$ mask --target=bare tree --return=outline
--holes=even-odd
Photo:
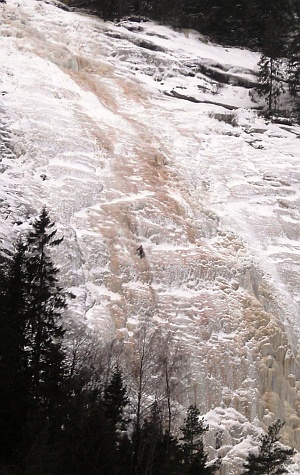
[[[172,430],[172,423],[177,414],[176,407],[187,389],[189,382],[188,358],[180,342],[175,340],[173,334],[169,332],[166,336],[161,336],[160,349],[158,356],[158,371],[161,376],[159,385],[160,393],[159,399],[166,405],[167,411],[167,425],[166,429],[168,434],[171,434]]]
[[[140,428],[142,417],[146,415],[153,402],[155,394],[155,387],[156,383],[155,376],[157,374],[158,360],[157,355],[159,336],[159,330],[151,328],[149,322],[143,322],[135,333],[133,345],[131,349],[127,347],[127,360],[129,363],[129,372],[131,379],[131,389],[133,398],[135,401],[135,424],[137,428]]]
[[[157,385],[158,356],[159,340],[159,330],[152,327],[150,321],[144,319],[134,333],[134,337],[132,342],[128,342],[125,347],[126,363],[128,373],[127,382],[132,406],[132,410],[134,414],[133,433],[132,465],[131,474],[138,474],[142,455],[141,427],[144,419],[148,414],[155,398],[155,393]]]
[[[65,340],[65,349],[67,356],[70,378],[75,378],[79,381],[82,380],[82,384],[100,383],[106,385],[111,377],[112,373],[117,366],[121,366],[120,362],[122,358],[123,348],[123,342],[115,339],[105,344],[101,339],[101,335],[83,325],[69,327]]]

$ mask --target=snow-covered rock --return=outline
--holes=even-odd
[[[300,450],[299,303],[300,129],[295,126],[267,123],[258,117],[248,89],[254,84],[258,54],[246,50],[219,47],[190,32],[176,32],[148,21],[138,25],[125,21],[117,25],[80,13],[64,11],[53,4],[32,0],[9,0],[0,6],[0,147],[2,160],[0,166],[0,235],[4,253],[29,218],[46,205],[65,239],[57,260],[66,286],[78,297],[71,307],[72,317],[100,330],[104,339],[119,338],[129,339],[141,316],[182,342],[190,358],[193,381],[184,404],[197,403],[213,429],[210,444],[212,454],[221,453],[225,458],[223,473],[238,473],[236,458],[251,446],[251,435],[278,417],[285,422],[283,441]],[[141,260],[135,251],[142,243],[146,256]]]

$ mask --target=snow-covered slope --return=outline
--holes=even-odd
[[[33,0],[7,0],[7,4],[0,4],[0,146],[2,155],[0,181],[0,239],[5,250],[26,224],[26,220],[46,205],[65,239],[58,260],[65,283],[78,296],[71,309],[73,316],[100,330],[104,338],[131,338],[140,317],[145,318],[166,332],[171,331],[183,343],[190,356],[194,379],[185,403],[197,403],[209,422],[211,453],[225,455],[223,473],[238,473],[237,458],[251,444],[247,437],[276,418],[285,420],[284,441],[300,450],[300,397],[298,328],[299,322],[300,206],[300,129],[295,126],[268,124],[258,117],[250,97],[258,58],[257,53],[212,45],[193,31],[177,32],[149,22],[114,25],[81,13],[63,11],[50,4]],[[141,260],[135,251],[141,243],[147,256]]]

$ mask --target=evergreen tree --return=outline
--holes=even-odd
[[[184,2],[182,6],[181,17],[181,21],[184,22],[185,26],[200,30],[202,25],[203,17],[203,2],[200,0],[189,0]]]
[[[187,416],[184,420],[184,424],[181,429],[183,435],[181,439],[183,441],[182,446],[183,451],[184,455],[185,464],[190,465],[194,458],[194,456],[198,450],[203,448],[201,437],[209,428],[204,424],[204,419],[200,417],[200,411],[195,405],[191,405],[187,411]]]
[[[26,383],[25,372],[27,366],[24,309],[26,308],[27,282],[25,275],[24,260],[25,246],[20,242],[18,242],[15,253],[9,263],[2,267],[0,275],[0,377],[1,384],[0,399],[0,434],[1,438],[0,451],[0,460],[10,459],[16,446],[20,440],[22,425],[26,416],[26,411],[29,387]]]
[[[289,64],[289,88],[291,93],[294,97],[298,97],[300,90],[300,33],[294,37],[291,47],[290,51]]]
[[[269,426],[267,434],[260,436],[260,443],[258,453],[250,452],[244,465],[245,470],[242,475],[280,475],[288,472],[287,467],[291,462],[291,458],[294,453],[294,449],[281,445],[279,442],[280,438],[279,433],[284,424],[279,419]]]
[[[280,71],[281,66],[282,62],[278,57],[278,59],[270,57],[263,54],[260,59],[258,64],[259,68],[259,74],[258,76],[260,84],[258,91],[259,95],[264,96],[268,107],[268,111],[272,111],[272,110],[277,108],[278,100],[279,97],[283,91],[282,82],[281,80],[282,78]]]
[[[146,16],[177,27],[198,29],[201,33],[209,35],[220,42],[258,48],[262,47],[267,18],[272,14],[280,26],[281,34],[288,29],[292,9],[297,5],[297,0],[228,0],[224,3],[224,0],[86,0],[82,1],[76,0],[70,0],[69,3],[75,5],[79,3],[81,7],[90,8],[103,18],[107,20],[117,20],[128,15]]]
[[[115,427],[124,428],[125,426],[125,421],[123,417],[123,412],[124,408],[128,405],[129,401],[127,395],[127,391],[126,387],[123,382],[122,373],[118,366],[116,367],[113,373],[109,383],[105,386],[104,391],[104,405],[106,409],[106,413],[109,420],[111,420]]]
[[[278,25],[273,15],[269,15],[266,24],[266,29],[263,47],[263,51],[259,63],[259,72],[258,76],[260,85],[258,89],[258,93],[265,96],[269,111],[277,107],[277,100],[283,90],[282,83],[282,75],[281,70],[282,62],[281,58],[282,52],[280,37],[278,31]]]
[[[87,387],[70,400],[67,417],[64,422],[64,429],[60,434],[60,443],[63,453],[59,473],[74,475],[80,474],[91,475],[99,474],[108,475],[115,475],[119,474],[118,468],[119,464],[116,443],[116,434],[114,424],[106,417],[105,408],[101,394],[101,390],[96,383],[93,387]]]
[[[14,462],[19,463],[24,454],[30,451],[37,438],[35,431],[31,430],[34,419],[38,420],[40,425],[51,428],[60,427],[59,412],[64,395],[64,354],[61,347],[64,331],[59,321],[62,309],[66,307],[66,296],[58,284],[57,271],[48,254],[49,247],[58,245],[62,239],[55,239],[56,232],[44,208],[34,223],[24,242],[19,241],[12,259],[2,269],[0,280],[0,378],[2,387],[0,393],[0,432],[5,443],[1,443],[0,456],[2,461],[11,459],[14,452],[19,454],[20,460],[15,458]]]
[[[138,475],[181,475],[182,473],[180,466],[180,451],[177,439],[172,437],[167,433],[163,433],[163,421],[161,412],[157,400],[152,404],[149,416],[142,423],[138,433],[135,427],[132,437],[133,442],[132,445],[133,451],[135,448],[135,438],[139,437],[139,450],[136,465],[131,469],[131,473]]]
[[[294,7],[294,14],[291,23],[291,39],[289,43],[288,54],[288,69],[289,89],[292,95],[295,99],[296,105],[296,109],[300,118],[300,6],[297,2]]]
[[[96,0],[89,2],[90,7],[96,10],[97,14],[105,20],[111,20],[109,21],[118,20],[118,21],[124,16],[130,14],[132,7],[130,0]]]
[[[184,473],[195,475],[213,475],[220,467],[221,463],[219,459],[209,464],[207,460],[208,456],[204,449],[204,445],[202,439],[203,434],[208,430],[208,426],[204,422],[204,418],[200,418],[200,411],[195,405],[191,405],[187,411],[187,416],[184,421],[184,424],[181,429],[183,435],[181,439],[182,441],[182,449],[183,457]]]
[[[147,473],[152,474],[153,470],[153,466],[155,465],[159,450],[158,448],[162,439],[163,435],[161,420],[161,416],[157,402],[156,400],[152,405],[149,419],[145,419],[142,425],[140,433],[141,444],[140,445],[140,462],[139,473]]]
[[[183,10],[183,0],[155,0],[152,4],[152,9],[148,10],[151,16],[155,18],[164,23],[173,25],[178,26],[187,26],[181,21],[184,17]]]
[[[32,228],[27,237],[25,258],[28,283],[28,293],[27,297],[28,303],[25,317],[26,323],[25,331],[26,341],[26,353],[28,364],[28,373],[31,383],[31,394],[37,406],[53,406],[55,397],[59,397],[63,384],[64,376],[64,354],[62,348],[62,343],[64,332],[60,319],[62,310],[66,307],[66,295],[58,282],[58,269],[54,266],[49,253],[49,248],[60,245],[62,239],[55,239],[57,231],[53,229],[55,224],[51,222],[47,211],[44,207],[39,217],[34,222]]]

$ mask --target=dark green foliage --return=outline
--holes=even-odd
[[[63,239],[55,239],[56,233],[45,208],[43,209],[39,217],[33,224],[32,228],[27,237],[25,259],[26,270],[28,285],[26,314],[24,314],[25,322],[27,373],[30,383],[32,397],[38,407],[40,402],[44,407],[59,404],[58,400],[54,402],[54,398],[59,398],[60,388],[63,382],[64,372],[63,362],[64,354],[61,347],[64,331],[60,322],[61,312],[66,306],[66,297],[58,282],[58,269],[55,268],[49,255],[49,248],[60,244]]]
[[[25,270],[23,265],[25,249],[22,243],[18,243],[16,251],[10,263],[4,267],[0,276],[0,306],[1,310],[0,329],[0,379],[1,383],[0,400],[0,434],[2,443],[0,445],[0,459],[4,460],[12,455],[16,444],[20,440],[21,436],[22,421],[25,416],[29,390],[29,386],[25,374],[28,364],[26,357],[25,319],[23,317],[23,310],[26,305],[27,284],[25,278]]]
[[[206,429],[195,405],[190,407],[183,429],[182,447],[176,437],[170,435],[170,418],[165,422],[157,400],[152,406],[148,417],[142,420],[142,411],[151,386],[146,384],[157,370],[152,360],[157,335],[142,334],[138,368],[138,408],[132,420],[125,420],[124,411],[129,402],[121,369],[117,365],[108,380],[104,375],[110,372],[110,363],[106,369],[102,362],[97,362],[95,371],[89,349],[87,354],[77,354],[85,349],[78,341],[67,357],[63,350],[64,330],[61,323],[62,313],[66,306],[66,294],[59,285],[58,272],[51,259],[50,248],[59,245],[63,239],[56,239],[56,232],[47,212],[44,208],[24,239],[18,242],[11,260],[2,267],[0,275],[0,378],[1,382],[0,401],[0,473],[8,475],[82,475],[94,475],[98,473],[104,475],[180,475],[184,473],[211,474],[201,440],[196,440]],[[126,431],[128,424],[133,428],[130,439]],[[171,392],[169,387],[168,401],[171,408]],[[167,365],[167,382],[170,384],[169,369]]]
[[[258,93],[265,96],[269,111],[277,108],[277,100],[283,90],[282,81],[283,77],[281,72],[282,66],[282,43],[280,40],[280,28],[276,20],[274,15],[270,14],[269,15],[266,20],[266,28],[263,45],[263,52],[259,62],[259,78],[260,86],[258,89]]]
[[[91,7],[96,10],[97,14],[105,20],[118,20],[123,17],[123,16],[132,12],[132,8],[129,1],[123,0],[97,0],[92,2],[91,3]]]
[[[33,415],[44,422],[44,427],[54,421],[54,410],[59,408],[63,399],[64,367],[64,355],[61,345],[64,332],[59,321],[61,311],[66,305],[65,296],[57,281],[57,270],[53,265],[47,249],[58,244],[62,241],[53,239],[56,235],[45,208],[33,225],[24,242],[19,241],[11,261],[6,264],[2,270],[0,281],[0,379],[2,383],[0,401],[0,429],[3,443],[0,450],[1,459],[10,458],[20,443],[18,457],[29,450],[30,438],[27,428]],[[55,415],[56,423],[58,423],[59,410]]]
[[[186,420],[184,420],[184,424],[181,428],[182,434],[182,448],[186,465],[191,465],[194,459],[195,454],[203,450],[203,445],[201,437],[209,428],[204,424],[204,420],[202,417],[200,420],[200,411],[196,406],[192,405],[188,408]],[[207,456],[203,454],[206,462]]]
[[[138,437],[139,438],[137,446],[138,451],[137,462],[133,472],[139,474],[148,473],[152,473],[153,466],[157,465],[157,458],[159,458],[159,447],[161,443],[163,435],[161,420],[161,415],[156,401],[151,408],[151,413],[149,419],[145,419],[142,424],[139,431],[133,435],[134,438]]]
[[[299,42],[297,46],[296,52],[292,54],[289,60],[289,85],[290,91],[293,96],[298,97],[300,92],[300,35],[299,34],[299,38],[295,38],[295,42]]]
[[[136,452],[137,457],[133,457],[133,461],[131,469],[131,474],[142,475],[146,474],[157,475],[178,475],[182,473],[181,468],[181,451],[177,439],[168,434],[168,432],[163,433],[163,419],[157,401],[155,401],[151,407],[149,418],[145,419],[138,432],[136,427],[132,437],[133,444],[133,448]]]
[[[154,0],[85,0],[83,6],[90,8],[106,20],[119,20],[128,16],[135,21],[143,21],[148,18],[170,25],[176,28],[192,28],[222,44],[234,45],[251,48],[261,52],[261,58],[259,64],[259,86],[257,90],[258,94],[265,97],[268,111],[276,112],[281,94],[288,89],[292,95],[296,113],[300,118],[300,40],[299,32],[300,4],[298,0]],[[79,0],[71,0],[71,4],[76,4]]]
[[[109,383],[105,386],[103,399],[106,413],[108,419],[112,422],[114,426],[124,429],[125,427],[125,421],[123,417],[123,412],[124,408],[128,405],[129,401],[126,393],[127,393],[126,387],[123,382],[121,370],[117,366],[113,373]]]
[[[121,473],[117,467],[122,465],[119,460],[116,442],[116,433],[114,425],[106,416],[105,406],[99,388],[95,387],[93,388],[84,390],[72,400],[68,408],[68,414],[64,425],[64,429],[60,435],[60,444],[63,449],[63,454],[61,462],[62,473],[78,475],[84,474],[91,475],[98,473],[109,475],[114,475]]]
[[[289,42],[288,55],[288,71],[289,89],[295,101],[295,109],[297,113],[298,117],[298,123],[300,119],[300,5],[297,1],[297,7],[294,15],[291,22],[291,37]]]
[[[291,462],[291,458],[294,453],[293,448],[282,446],[279,442],[280,438],[279,433],[284,424],[278,420],[269,426],[268,433],[260,437],[260,444],[258,453],[250,453],[247,458],[247,460],[244,464],[245,469],[242,475],[280,475],[288,472],[287,467]]]
[[[60,458],[60,473],[74,475],[83,473],[89,475],[100,473],[104,475],[128,475],[130,468],[131,444],[126,434],[122,430],[127,422],[123,419],[123,410],[128,402],[126,391],[120,369],[116,368],[110,380],[106,385],[104,389],[99,381],[86,380],[86,385],[82,388],[82,381],[75,378],[71,383],[73,387],[72,396],[65,406],[65,418],[62,431],[58,434],[60,447],[62,448]]]
[[[183,435],[181,439],[182,443],[183,473],[194,475],[210,475],[215,473],[220,467],[220,460],[218,460],[213,463],[209,464],[207,460],[208,456],[205,452],[202,437],[204,433],[208,430],[208,426],[204,423],[204,419],[200,417],[200,411],[195,405],[191,405],[188,409],[187,416],[181,429]]]
[[[282,62],[279,58],[275,58],[269,57],[262,55],[258,64],[259,68],[259,76],[258,76],[260,84],[259,88],[257,90],[259,94],[265,96],[265,98],[269,111],[277,108],[278,99],[283,91],[281,68]]]
[[[24,423],[22,430],[23,438],[21,443],[18,448],[18,453],[22,455],[22,457],[19,463],[22,468],[22,470],[16,472],[26,475],[56,475],[59,466],[60,448],[57,443],[53,441],[54,432],[52,423],[50,421],[41,410],[32,412],[28,412],[26,421]]]
[[[85,0],[84,5],[98,12],[99,16],[107,20],[117,20],[127,15],[144,16],[178,27],[194,28],[220,42],[250,47],[261,48],[268,16],[272,14],[283,30],[287,30],[297,2],[281,0],[229,0],[225,2],[221,0],[102,0]],[[79,1],[73,0],[74,5]]]
[[[1,384],[0,399],[0,473],[4,475],[90,475],[214,475],[222,464],[219,459],[209,463],[202,436],[209,429],[195,404],[189,407],[181,430],[182,436],[180,440],[170,433],[170,416],[164,419],[158,400],[153,403],[145,418],[142,408],[151,395],[151,385],[144,385],[157,371],[157,366],[153,364],[151,346],[158,335],[142,333],[138,364],[138,384],[137,398],[141,405],[130,421],[124,418],[124,410],[130,404],[121,369],[116,366],[107,382],[105,367],[99,363],[97,372],[88,367],[93,361],[83,355],[66,358],[62,345],[65,333],[60,321],[66,305],[66,295],[58,283],[58,271],[53,264],[48,249],[61,243],[44,208],[23,241],[17,243],[15,252],[9,262],[2,267],[0,274],[0,377]],[[286,473],[294,451],[279,444],[279,432],[283,424],[277,420],[261,438],[258,453],[250,453],[244,465],[244,475],[278,475]],[[162,363],[168,389],[167,396],[170,406],[172,393],[169,386],[172,366],[165,353],[158,360]],[[171,363],[176,365],[180,360],[174,357]],[[126,431],[128,424],[132,429],[132,433]]]

